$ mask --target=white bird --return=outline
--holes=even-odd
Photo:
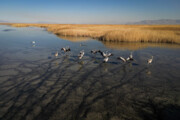
[[[119,57],[116,59],[123,60],[121,61],[126,62],[126,59],[122,57]]]
[[[113,54],[111,53],[107,53],[107,57],[113,56]]]
[[[133,58],[132,51],[129,57],[130,59],[128,60],[135,60]]]
[[[60,49],[63,50],[65,53],[66,49],[64,46],[63,48]]]
[[[113,56],[113,54],[112,53],[108,53],[106,50],[106,53],[103,52],[99,50],[98,52],[100,52],[100,53],[104,58],[107,57]]]
[[[153,55],[150,60],[149,58],[147,61],[148,64],[151,64],[153,60]]]
[[[129,61],[130,59],[130,57],[129,57],[125,59],[127,60],[125,61]]]
[[[32,41],[32,44],[35,44],[35,41]]]
[[[134,59],[133,58],[132,51],[130,55],[129,56],[129,57],[126,58],[126,61],[130,61],[129,60],[133,61]]]
[[[58,57],[58,50],[55,54],[55,57]]]
[[[83,49],[82,52],[81,50],[78,56],[80,60],[81,58],[82,60],[82,56],[83,57],[85,53]]]
[[[106,56],[103,60],[104,63],[108,61],[110,59],[107,57]]]

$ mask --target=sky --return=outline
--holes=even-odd
[[[147,20],[170,19],[180,19],[180,0],[0,0],[0,21],[14,22],[19,23],[49,23],[72,24],[123,24],[131,22],[135,22],[143,20]]]

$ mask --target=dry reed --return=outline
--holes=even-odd
[[[85,37],[89,37],[98,39],[104,41],[126,42],[152,42],[171,43],[176,43],[180,44],[180,25],[86,25],[66,24],[18,24],[14,23],[9,25],[16,27],[30,27],[28,26],[42,27],[47,28],[47,30],[57,35],[64,36],[68,36]]]

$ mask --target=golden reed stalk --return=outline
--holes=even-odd
[[[171,43],[175,43],[180,44],[180,25],[88,25],[68,24],[26,24],[12,23],[8,25],[10,25],[16,27],[28,27],[30,26],[47,28],[47,30],[57,35],[62,36],[68,36],[85,37],[89,37],[97,39],[104,41],[124,42],[150,42]]]

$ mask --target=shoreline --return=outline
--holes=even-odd
[[[180,25],[100,25],[80,24],[82,25],[76,24],[37,24],[17,23],[0,23],[0,25],[9,25],[13,27],[28,27],[32,26],[33,27],[40,27],[45,28],[50,32],[58,36],[62,36],[79,37],[89,37],[95,39],[99,39],[97,40],[108,42],[106,41],[115,42],[125,42],[129,43],[133,42],[152,43],[171,43],[180,44]]]

